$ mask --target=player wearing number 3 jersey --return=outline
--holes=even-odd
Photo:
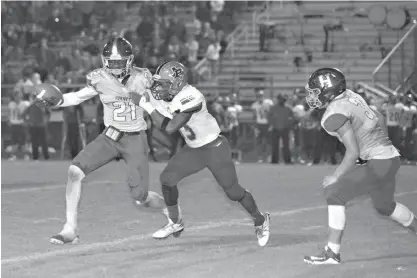
[[[400,166],[399,153],[388,138],[384,116],[370,108],[361,96],[351,91],[346,89],[346,81],[344,76],[339,70],[331,68],[322,68],[312,74],[306,87],[308,94],[306,100],[311,108],[322,108],[328,105],[321,121],[322,127],[331,135],[336,137],[344,144],[346,151],[342,162],[335,170],[333,174],[325,177],[323,182],[324,192],[328,207],[328,223],[330,231],[327,245],[323,253],[317,256],[305,256],[304,261],[311,264],[337,264],[341,262],[339,253],[341,241],[346,219],[345,208],[346,203],[359,196],[369,194],[372,200],[374,207],[379,214],[389,217],[414,233],[417,233],[417,220],[412,212],[408,208],[394,200],[395,184],[395,177]],[[368,162],[362,165],[354,165],[358,157]]]
[[[49,239],[52,244],[74,243],[78,241],[77,222],[78,206],[81,193],[81,182],[85,176],[118,157],[124,160],[128,169],[128,183],[130,187],[132,196],[138,205],[144,207],[161,208],[165,207],[162,197],[156,193],[149,191],[149,174],[147,138],[145,132],[147,125],[143,117],[143,109],[135,105],[129,97],[129,92],[133,91],[142,94],[150,87],[152,79],[150,72],[146,69],[136,68],[131,66],[133,60],[132,47],[129,42],[122,38],[112,38],[104,47],[102,58],[103,62],[103,68],[95,70],[87,75],[88,86],[77,92],[65,94],[61,107],[76,105],[86,100],[98,95],[104,107],[104,122],[106,129],[94,140],[85,147],[75,158],[69,168],[66,196],[66,223],[62,231]]]
[[[161,174],[160,179],[164,199],[168,209],[169,219],[167,225],[153,234],[154,238],[159,239],[166,238],[171,235],[179,236],[184,227],[178,203],[178,194],[177,184],[186,177],[206,168],[210,170],[219,184],[231,200],[239,202],[253,218],[259,245],[263,246],[269,241],[269,213],[260,213],[252,195],[239,184],[234,164],[232,160],[230,147],[227,139],[219,135],[220,129],[214,117],[208,113],[204,96],[195,88],[187,83],[187,70],[181,63],[170,61],[159,66],[153,78],[154,82],[146,98],[136,95],[136,103],[146,110],[151,116],[157,125],[171,134],[179,130],[187,143],[185,147],[175,154]]]

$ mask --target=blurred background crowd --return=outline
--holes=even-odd
[[[90,71],[101,66],[101,48],[110,36],[121,35],[131,42],[135,55],[134,66],[149,68],[153,74],[159,64],[167,60],[178,60],[189,68],[189,83],[196,84],[206,95],[209,110],[216,118],[224,134],[231,142],[236,163],[243,161],[257,161],[261,163],[299,163],[309,165],[324,163],[338,164],[344,154],[343,146],[321,128],[320,121],[323,111],[309,109],[304,99],[304,84],[312,63],[338,52],[337,38],[334,32],[349,32],[341,20],[325,20],[320,26],[325,33],[318,49],[305,42],[312,38],[307,34],[299,20],[301,14],[305,20],[324,17],[304,10],[301,1],[278,2],[280,10],[297,18],[296,23],[263,17],[269,11],[268,1],[166,1],[125,2],[55,1],[2,1],[2,130],[2,158],[38,160],[40,150],[45,160],[51,157],[72,158],[105,127],[102,121],[102,106],[96,98],[77,106],[58,110],[49,110],[33,105],[31,92],[34,85],[44,82],[56,84],[65,92],[74,91],[85,83],[85,75]],[[363,94],[368,103],[386,115],[392,141],[401,152],[406,163],[417,160],[417,116],[413,89],[381,101],[367,96],[366,87],[356,84],[354,79],[350,89]],[[243,70],[251,60],[257,60],[259,68],[268,68],[271,59],[277,60],[290,70],[282,81],[275,81],[283,84],[297,73],[301,81],[295,80],[283,91],[275,86],[265,86],[267,73],[250,71],[251,79],[244,79],[249,73]],[[150,153],[154,160],[170,156],[184,144],[179,135],[170,138],[152,127],[152,120],[148,118]],[[382,44],[381,39],[377,44],[378,59],[385,58],[391,46]],[[243,51],[250,46],[249,24],[244,21],[250,21],[253,26],[254,48],[250,55]],[[294,35],[280,25],[302,26],[300,34]],[[364,57],[371,46],[361,44],[356,50]],[[365,18],[363,11],[350,10],[352,18]],[[246,82],[253,84],[263,82],[263,86],[245,87]],[[239,46],[244,54],[240,57],[235,49]],[[238,38],[245,38],[247,43],[237,43]],[[356,65],[342,64],[349,69]],[[208,76],[201,74],[202,70],[209,72]],[[205,86],[215,86],[204,91]],[[230,81],[233,86],[223,84]],[[281,56],[267,56],[276,53]]]

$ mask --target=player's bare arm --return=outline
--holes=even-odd
[[[63,107],[74,106],[79,104],[89,99],[90,99],[98,94],[93,88],[88,87],[84,87],[84,88],[76,92],[72,92],[63,95],[64,102],[63,100],[62,104],[58,105],[58,107]]]
[[[343,143],[346,149],[345,155],[340,165],[337,167],[332,176],[334,180],[338,179],[352,168],[355,164],[359,156],[359,148],[354,131],[352,127],[350,122],[346,116],[341,114],[335,114],[326,119],[324,124],[327,130],[337,132]],[[324,185],[328,185],[325,181]],[[332,183],[329,179],[329,184]]]

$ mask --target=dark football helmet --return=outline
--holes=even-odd
[[[411,105],[414,100],[414,96],[410,93],[408,93],[404,95],[404,104],[409,105]]]
[[[346,89],[346,82],[345,77],[342,72],[337,69],[333,68],[322,68],[315,71],[309,78],[308,83],[305,87],[307,93],[306,100],[308,104],[311,108],[319,108],[332,100],[337,96],[343,93]]]
[[[112,75],[117,78],[122,78],[129,74],[132,67],[132,64],[134,57],[132,49],[132,45],[125,39],[121,37],[116,37],[109,40],[105,45],[102,52],[102,57],[103,67]]]
[[[171,101],[175,95],[179,93],[188,83],[187,68],[182,64],[176,61],[169,61],[160,65],[157,69],[153,78],[153,83],[150,89],[153,97],[157,100]]]

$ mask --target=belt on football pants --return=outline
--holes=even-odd
[[[103,132],[104,135],[113,140],[117,142],[118,141],[124,136],[131,136],[140,135],[141,133],[141,131],[129,132],[121,131],[116,128],[112,126],[107,126]]]

